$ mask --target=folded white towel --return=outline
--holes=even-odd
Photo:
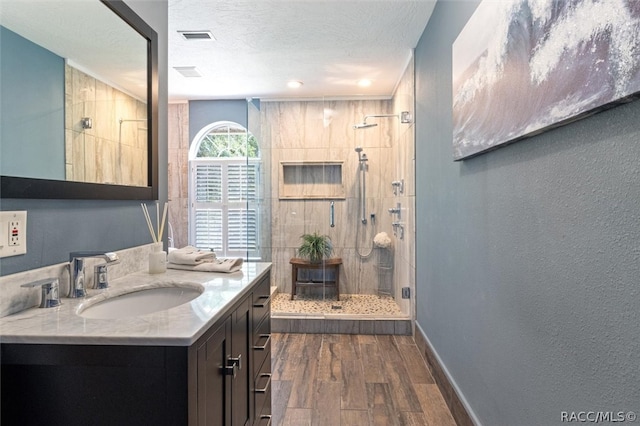
[[[170,263],[186,265],[197,265],[208,262],[213,262],[216,258],[214,251],[200,250],[192,246],[187,246],[182,248],[170,251],[169,251],[167,259]]]
[[[203,262],[199,264],[195,265],[178,264],[169,262],[167,264],[167,268],[173,269],[202,272],[216,272],[231,273],[240,270],[243,263],[243,258],[230,258],[228,259],[215,259],[212,261]]]

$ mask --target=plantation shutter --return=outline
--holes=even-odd
[[[196,248],[212,248],[219,257],[233,257],[258,256],[259,236],[257,203],[259,199],[259,162],[249,162],[245,159],[208,158],[194,161],[193,175],[195,181],[193,185],[195,202],[193,208],[193,232]]]

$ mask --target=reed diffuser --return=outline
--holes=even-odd
[[[162,248],[162,239],[167,211],[167,205],[166,201],[163,208],[162,219],[160,219],[160,207],[159,202],[156,202],[156,227],[157,231],[155,230],[146,204],[141,203],[142,210],[151,236],[154,243],[154,251],[149,254],[149,273],[164,273],[166,270],[167,252],[161,250]]]

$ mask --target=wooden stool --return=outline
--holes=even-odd
[[[292,266],[292,281],[291,300],[294,299],[298,285],[307,286],[331,286],[335,287],[336,295],[336,300],[339,300],[339,288],[340,266],[342,263],[342,258],[331,258],[318,263],[312,263],[307,260],[298,258],[293,258],[289,261]],[[307,281],[298,281],[298,269],[317,270],[323,269],[328,270],[333,270],[335,274],[335,280],[314,281],[310,279]]]

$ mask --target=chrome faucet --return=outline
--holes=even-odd
[[[39,307],[42,308],[47,308],[56,307],[61,304],[59,297],[59,281],[57,277],[53,277],[24,284],[21,285],[21,287],[33,288],[37,287],[41,287],[41,301]]]
[[[70,260],[68,265],[70,281],[68,298],[77,298],[84,297],[86,294],[84,266],[84,260],[87,258],[100,258],[106,260],[107,264],[113,263],[117,261],[118,257],[116,253],[108,252],[107,253],[96,251],[82,251],[78,252],[72,252],[68,255]]]

